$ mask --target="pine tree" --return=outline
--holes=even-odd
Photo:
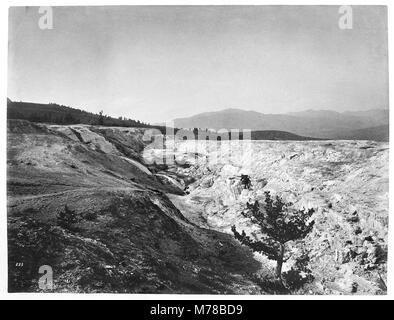
[[[304,210],[291,210],[291,203],[286,203],[278,196],[273,200],[269,192],[265,192],[265,203],[262,211],[260,206],[254,205],[249,209],[245,215],[254,223],[259,225],[263,237],[259,240],[254,240],[247,236],[243,229],[241,234],[237,231],[235,226],[232,226],[232,230],[236,239],[245,245],[249,246],[253,251],[265,254],[268,258],[277,262],[275,274],[277,279],[281,282],[282,268],[285,252],[285,245],[290,241],[306,238],[307,234],[311,232],[314,225],[314,221],[309,221],[314,212],[314,209]]]
[[[98,125],[104,125],[104,117],[102,109],[99,113],[98,121]]]

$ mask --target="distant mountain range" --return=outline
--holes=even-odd
[[[217,112],[202,113],[188,118],[179,118],[174,120],[175,128],[228,129],[252,129],[252,140],[296,140],[329,139],[364,140],[389,141],[389,111],[385,109],[377,109],[365,111],[345,112],[339,112],[323,110],[311,110],[281,114],[264,114],[257,112],[238,109],[227,109]],[[7,119],[22,119],[34,122],[38,122],[62,124],[85,124],[111,126],[140,127],[146,127],[157,128],[164,133],[165,127],[158,125],[154,126],[135,120],[122,117],[116,118],[105,115],[95,114],[78,109],[52,103],[46,104],[23,102],[14,102],[7,98]]]
[[[198,114],[187,118],[179,118],[174,120],[175,127],[180,128],[186,128],[239,129],[250,129],[254,131],[260,131],[275,130],[289,132],[298,135],[326,139],[344,139],[388,141],[389,137],[389,109],[376,109],[364,111],[354,111],[338,112],[326,110],[310,110],[299,112],[293,112],[285,114],[265,114],[254,111],[247,111],[239,109],[226,109],[218,112],[210,112]]]

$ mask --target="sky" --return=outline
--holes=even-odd
[[[167,121],[175,118],[230,108],[237,108],[265,113],[282,113],[315,109],[342,111],[388,108],[387,10],[385,6],[352,6],[353,29],[339,29],[338,21],[342,15],[337,6],[130,6],[92,7],[53,7],[53,29],[40,29],[38,21],[42,15],[36,7],[10,7],[9,16],[8,95],[11,100],[47,103],[52,102],[95,112],[103,110],[105,114],[136,119],[151,123]]]

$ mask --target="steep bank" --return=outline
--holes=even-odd
[[[140,293],[264,293],[249,276],[259,269],[259,264],[249,251],[239,245],[230,235],[202,228],[186,219],[183,215],[169,200],[166,194],[183,194],[183,190],[169,183],[163,183],[154,172],[162,169],[141,163],[140,153],[144,146],[143,129],[94,127],[82,125],[65,126],[41,125],[19,120],[10,120],[8,124],[8,155],[7,159],[9,284],[9,292],[25,292],[38,291],[39,267],[47,264],[53,268],[54,292],[117,292]],[[64,225],[58,218],[62,212],[71,212],[77,217],[77,222]]]

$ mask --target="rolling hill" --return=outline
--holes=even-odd
[[[26,120],[32,122],[65,125],[79,124],[127,127],[148,128],[154,128],[159,130],[164,134],[166,130],[165,126],[156,125],[156,126],[144,123],[137,120],[122,118],[114,118],[109,116],[92,113],[82,110],[52,103],[47,104],[24,102],[15,102],[7,99],[7,118],[11,120]],[[282,131],[274,130],[260,130],[252,132],[252,140],[310,140],[314,139]],[[216,139],[219,134],[210,132],[211,139]],[[198,132],[194,131],[194,136],[197,137]],[[207,133],[203,129],[202,134]],[[192,137],[189,133],[188,138]],[[178,129],[173,130],[176,133]]]
[[[179,118],[174,120],[175,128],[201,128],[203,132],[207,128],[218,130],[223,128],[230,129],[252,129],[252,140],[311,140],[315,139],[362,140],[389,141],[389,110],[379,109],[363,111],[349,111],[341,113],[327,110],[309,110],[284,114],[264,114],[254,111],[247,111],[239,109],[226,109],[221,111],[203,113],[187,118]],[[116,118],[101,114],[97,114],[74,108],[53,103],[45,104],[41,103],[17,102],[7,99],[7,119],[18,119],[41,123],[66,124],[80,124],[131,127],[147,127],[159,129],[164,134],[165,126],[147,124],[140,121],[122,117]]]
[[[389,125],[381,125],[383,126],[379,126],[366,128],[354,130],[350,130],[342,132],[337,133],[337,139],[348,140],[372,140],[377,141],[388,142],[389,140]]]
[[[7,99],[7,119],[17,119],[26,120],[34,122],[62,124],[83,124],[115,126],[136,127],[147,127],[148,125],[137,120],[127,119],[122,117],[116,118],[104,115],[96,114],[82,110],[66,106],[53,103],[45,104],[41,103],[21,102],[17,102]]]
[[[250,129],[254,131],[274,130],[290,132],[297,135],[320,138],[335,139],[346,139],[349,137],[356,139],[368,139],[373,140],[377,138],[381,138],[381,133],[376,137],[374,127],[384,126],[388,126],[389,122],[389,111],[385,109],[379,109],[356,112],[339,112],[323,110],[310,110],[285,114],[265,114],[254,111],[247,111],[239,109],[226,109],[221,111],[202,113],[186,118],[179,118],[174,120],[175,127],[192,128],[190,127],[221,129],[222,128],[229,128]],[[356,132],[361,129],[365,130],[362,132]]]

